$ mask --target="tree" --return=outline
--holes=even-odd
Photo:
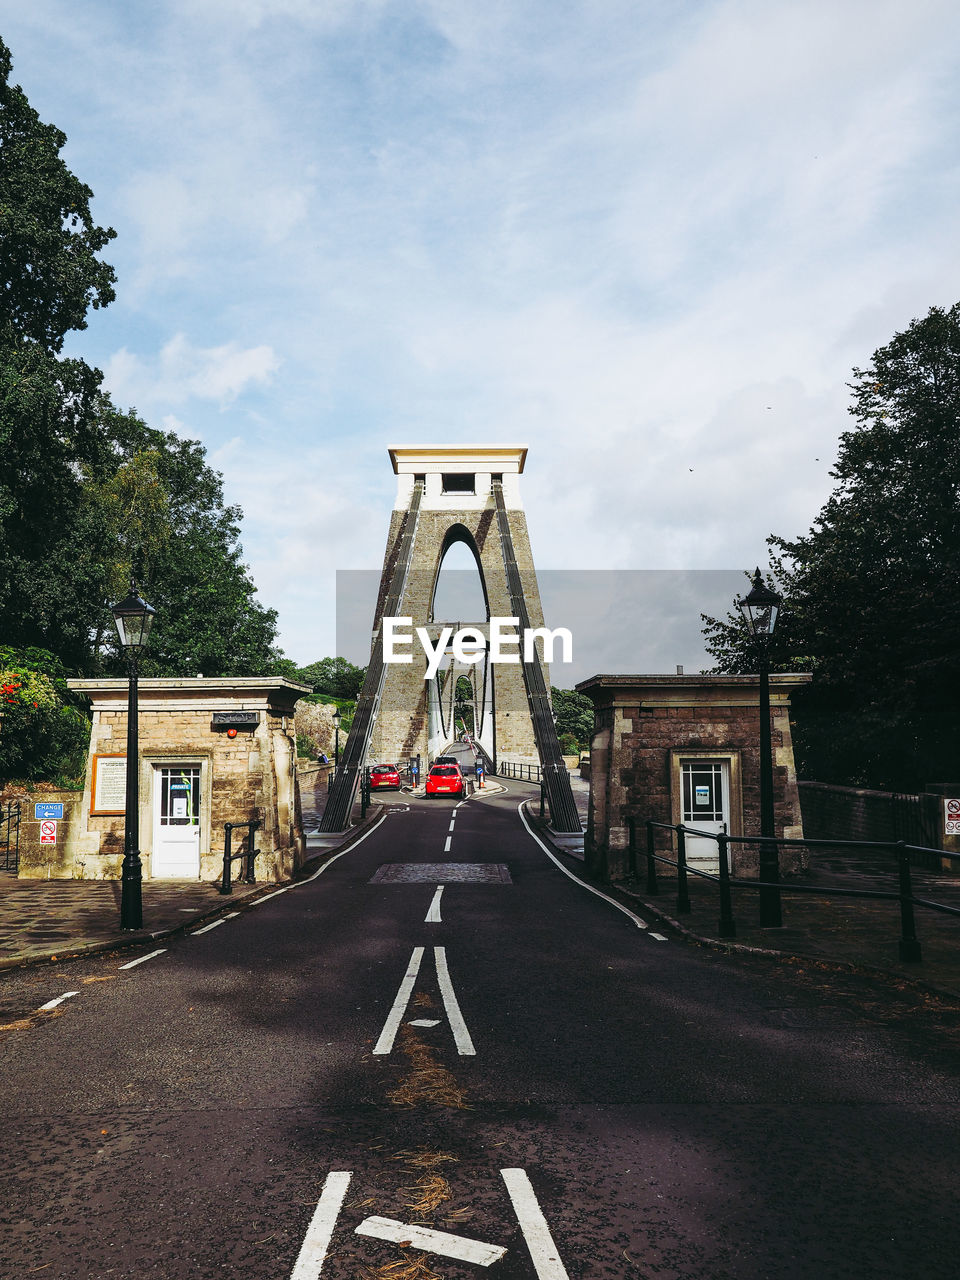
[[[853,371],[851,413],[857,425],[841,435],[834,490],[806,535],[792,540],[771,536],[773,580],[784,596],[783,631],[774,636],[773,666],[803,667],[815,673],[812,687],[797,698],[797,755],[806,777],[902,790],[960,777],[960,748],[955,730],[960,674],[960,382],[960,303],[946,310],[936,307],[874,353],[870,367]],[[705,619],[708,648],[723,671],[743,670],[750,660],[743,629],[731,619]]]
[[[571,735],[580,746],[588,747],[593,733],[594,719],[594,707],[590,698],[573,690],[552,688],[552,704],[555,715],[558,735]]]
[[[36,649],[18,650],[0,645],[0,787],[9,780],[59,779],[67,782],[82,777],[90,728],[88,720],[72,703],[62,665],[52,653]]]
[[[316,693],[334,698],[355,701],[359,694],[366,672],[366,667],[358,667],[341,657],[325,657],[299,670],[303,680],[314,684]]]

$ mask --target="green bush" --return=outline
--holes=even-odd
[[[562,755],[579,755],[579,746],[576,737],[570,732],[561,734],[559,738],[560,749]]]
[[[71,702],[62,667],[54,655],[39,649],[16,650],[0,646],[0,780],[49,781],[62,786],[82,784],[91,727],[85,715]]]

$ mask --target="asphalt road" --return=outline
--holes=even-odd
[[[125,969],[150,950],[7,973],[0,978],[2,1148],[0,1275],[51,1279],[245,1277],[261,1280],[423,1280],[491,1275],[510,1280],[867,1278],[956,1276],[960,1010],[878,980],[712,952],[656,932],[568,878],[523,826],[516,805],[529,788],[508,785],[507,794],[455,802],[402,798],[361,842],[309,880],[248,907],[215,926],[163,942],[161,953]],[[40,1005],[75,992],[45,1013]]]

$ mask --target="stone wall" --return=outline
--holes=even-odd
[[[903,794],[800,780],[798,786],[805,834],[810,839],[865,841],[895,841],[902,839],[911,844],[960,853],[960,838],[944,836],[942,820],[943,794],[960,797],[960,786],[943,787],[936,793]],[[960,862],[917,852],[911,859],[918,866],[960,874]]]

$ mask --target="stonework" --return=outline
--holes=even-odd
[[[597,727],[591,744],[589,812],[585,848],[588,864],[598,874],[611,879],[623,879],[628,872],[629,818],[636,819],[638,848],[645,849],[644,823],[649,819],[674,825],[681,821],[681,770],[685,761],[717,761],[727,770],[730,814],[729,835],[738,836],[760,832],[759,768],[759,676],[692,675],[688,676],[600,675],[576,686],[594,701]],[[770,675],[775,822],[776,834],[782,838],[803,838],[789,715],[789,692],[811,679],[805,674]],[[732,843],[730,847],[733,874],[748,877],[758,875],[757,845]],[[803,860],[797,848],[781,849],[781,868],[786,871],[800,870]],[[672,846],[669,831],[657,831],[657,848],[667,850]]]
[[[505,567],[491,485],[492,475],[501,475],[509,523],[532,627],[544,626],[533,557],[517,484],[527,450],[521,446],[466,446],[444,450],[431,446],[410,446],[390,450],[398,480],[398,492],[388,535],[375,627],[379,628],[387,585],[394,569],[416,475],[424,475],[425,485],[400,616],[412,618],[413,627],[426,626],[435,640],[442,624],[486,624],[486,619],[434,619],[431,611],[442,559],[453,542],[463,541],[475,554],[484,587],[488,616],[512,617]],[[389,664],[367,759],[397,761],[419,754],[425,759],[430,755],[426,661],[416,649],[413,664]],[[539,761],[521,665],[496,664],[487,669],[493,672],[492,706],[493,728],[491,754],[502,761]],[[443,479],[449,472],[473,476],[473,492],[444,492]]]
[[[256,879],[271,881],[286,879],[303,860],[304,848],[296,783],[296,754],[293,717],[296,700],[312,689],[280,677],[204,679],[145,678],[139,682],[139,808],[140,844],[144,880],[154,876],[154,845],[158,770],[175,765],[199,769],[199,879],[214,880],[222,873],[224,825],[258,818]],[[124,813],[93,813],[93,758],[126,757],[127,685],[126,679],[73,679],[69,687],[90,699],[93,720],[84,793],[56,845],[39,846],[21,861],[21,876],[90,879],[118,879],[124,850]],[[240,727],[232,739],[225,728],[214,726],[214,713],[246,712],[251,724]]]

